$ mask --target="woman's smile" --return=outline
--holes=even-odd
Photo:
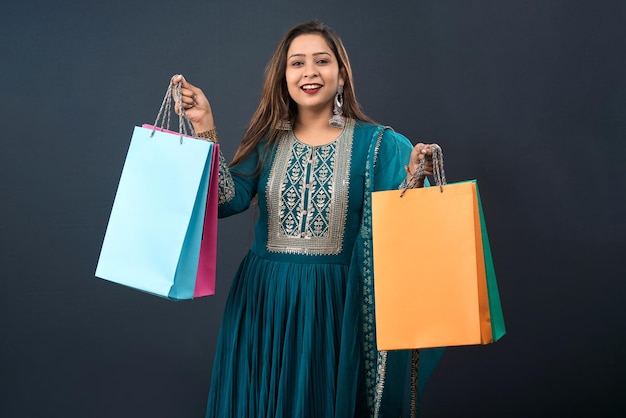
[[[301,85],[301,89],[306,93],[309,94],[314,94],[318,92],[323,86],[320,84],[306,84],[302,86]]]

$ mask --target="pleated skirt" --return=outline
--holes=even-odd
[[[355,394],[343,394],[336,385],[348,266],[337,264],[300,264],[263,259],[249,252],[235,276],[226,304],[214,361],[206,418],[307,418],[334,417],[336,403],[346,401]]]

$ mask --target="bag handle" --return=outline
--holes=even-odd
[[[431,146],[433,166],[433,178],[436,185],[439,186],[441,192],[443,192],[443,186],[447,184],[445,174],[443,160],[443,153],[441,147],[436,144],[432,144]],[[412,175],[409,181],[405,182],[401,188],[402,192],[400,196],[402,198],[407,189],[416,188],[418,183],[425,178],[425,172],[426,158],[423,158],[419,163],[418,167]]]
[[[195,136],[194,130],[192,125],[186,116],[184,106],[182,106],[182,100],[181,83],[173,84],[174,75],[169,84],[157,116],[153,125],[152,137],[157,128],[170,130],[170,117],[173,109],[172,102],[173,95],[180,111],[178,117],[179,121],[178,126],[178,132],[181,136],[180,140],[182,145],[182,140],[183,136]]]

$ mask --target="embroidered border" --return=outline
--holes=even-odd
[[[234,198],[235,194],[235,187],[234,182],[232,176],[220,149],[219,160],[219,179],[218,183],[219,193],[218,205],[230,202]]]
[[[382,399],[382,390],[384,386],[384,378],[386,371],[386,352],[378,352],[376,348],[375,339],[374,293],[372,233],[371,193],[373,189],[374,167],[377,161],[379,148],[385,131],[390,128],[383,127],[379,133],[373,148],[368,151],[365,174],[365,192],[363,208],[363,225],[361,231],[364,248],[363,268],[362,272],[363,280],[362,290],[363,294],[363,351],[366,373],[366,385],[368,405],[372,416],[377,418]]]

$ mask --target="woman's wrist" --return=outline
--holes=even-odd
[[[202,118],[202,120],[196,122],[192,122],[193,127],[197,137],[208,139],[215,137],[215,143],[217,140],[216,127],[212,115],[209,114]]]
[[[218,141],[217,133],[216,128],[214,125],[213,127],[207,130],[202,131],[198,132],[196,130],[196,137],[204,139],[217,143]]]
[[[215,124],[213,120],[211,119],[212,120],[203,121],[199,123],[194,123],[192,122],[193,127],[195,132],[201,132],[210,130],[215,128]]]

